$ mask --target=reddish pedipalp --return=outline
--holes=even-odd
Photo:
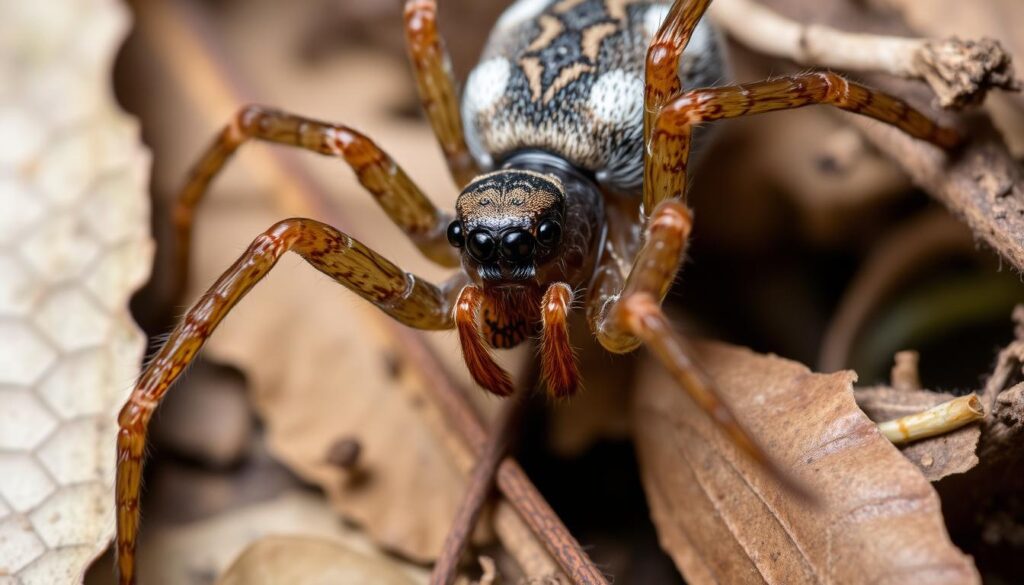
[[[509,374],[495,362],[481,333],[478,318],[483,299],[483,293],[478,287],[471,285],[465,287],[459,295],[454,312],[454,316],[466,365],[475,381],[483,388],[499,396],[504,397],[511,395],[514,389]]]
[[[542,374],[551,396],[555,398],[566,398],[574,395],[578,388],[580,379],[575,354],[569,340],[567,317],[573,296],[571,288],[566,283],[556,283],[547,289],[541,305],[541,312],[543,325],[542,348]]]

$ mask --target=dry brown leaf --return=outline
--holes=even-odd
[[[109,91],[113,56],[128,27],[126,8],[110,0],[68,1],[0,4],[0,337],[6,342],[0,354],[0,581],[29,584],[80,583],[86,568],[107,546],[113,534],[113,478],[116,413],[132,383],[146,343],[127,309],[128,298],[148,276],[152,254],[147,190],[148,155],[140,145],[135,122],[122,113]]]
[[[852,391],[853,373],[813,374],[804,366],[781,358],[721,344],[698,344],[698,357],[747,428],[786,469],[790,469],[821,498],[820,508],[795,499],[766,478],[762,471],[743,457],[654,363],[643,369],[636,396],[635,417],[642,477],[663,547],[670,553],[690,583],[882,583],[886,582],[977,583],[980,579],[970,559],[952,545],[944,527],[938,497],[924,477],[880,433],[854,403]]]
[[[989,465],[998,464],[1009,459],[1024,460],[1024,452],[1021,448],[1021,439],[1024,435],[1024,340],[1021,336],[1020,326],[1024,318],[1024,307],[1018,306],[1015,310],[1014,316],[1018,323],[1017,339],[1000,352],[995,369],[989,378],[981,395],[981,399],[985,408],[986,418],[983,423],[982,442],[979,448],[979,457]]]
[[[378,562],[389,562],[396,565],[407,583],[427,583],[429,572],[422,567],[387,559],[362,532],[337,520],[323,498],[304,492],[287,492],[273,499],[198,522],[164,529],[144,540],[141,548],[140,581],[152,585],[173,585],[194,582],[197,576],[205,576],[210,583],[218,575],[228,576],[241,560],[252,553],[253,548],[245,549],[255,542],[277,536],[289,539],[313,539]],[[279,580],[275,583],[293,583],[286,580]],[[237,564],[225,572],[232,563]]]
[[[271,536],[258,541],[248,548],[218,581],[218,585],[276,585],[282,583],[293,585],[325,585],[343,583],[370,583],[384,585],[412,585],[416,583],[394,567],[394,563],[384,558],[371,558],[352,551],[337,543],[312,538]]]
[[[900,449],[901,453],[916,465],[929,481],[937,481],[949,475],[968,471],[978,463],[976,451],[981,432],[980,424],[971,424],[946,434],[914,442]],[[954,398],[952,394],[922,390],[896,389],[889,387],[873,387],[854,390],[857,404],[871,420],[877,423],[920,412]]]
[[[1024,484],[1024,447],[1024,372],[1024,307],[1018,305],[1013,314],[1017,324],[1016,339],[999,353],[997,362],[982,391],[978,393],[985,410],[985,418],[981,424],[981,436],[977,450],[978,464],[965,473],[949,476],[936,485],[945,501],[958,503],[946,509],[947,523],[962,542],[969,542],[972,550],[984,558],[991,555],[990,549],[997,550],[1008,543],[1019,542],[1021,526],[1013,511]],[[1003,574],[1011,581],[1020,575],[1019,566],[1008,558],[994,565],[1004,565],[996,574]]]

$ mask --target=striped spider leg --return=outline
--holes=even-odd
[[[272,268],[286,251],[295,252],[314,267],[378,307],[397,321],[414,328],[428,330],[451,329],[454,325],[452,314],[455,296],[465,281],[460,273],[439,288],[408,273],[356,240],[332,227],[310,219],[289,219],[277,223],[256,238],[244,253],[188,311],[142,374],[119,416],[116,489],[118,566],[121,585],[135,583],[135,553],[139,523],[140,484],[148,423],[161,400],[226,315]]]
[[[693,30],[711,1],[707,0],[676,0],[648,50],[645,93],[644,212],[649,214],[644,240],[627,273],[621,269],[622,258],[630,257],[629,250],[612,250],[599,267],[589,299],[588,314],[591,328],[606,350],[621,353],[645,345],[700,407],[705,410],[739,448],[777,478],[799,493],[800,489],[771,460],[743,428],[719,395],[710,379],[693,360],[684,338],[676,332],[660,307],[685,257],[686,244],[693,221],[686,205],[687,166],[693,127],[702,122],[824,103],[895,126],[910,135],[948,149],[960,141],[956,131],[938,126],[904,101],[827,72],[810,73],[749,84],[682,91],[676,75],[679,60]]]
[[[479,171],[466,145],[449,55],[437,27],[437,5],[435,0],[406,0],[404,10],[406,43],[423,109],[445,156],[449,170],[457,186],[462,188],[478,175]]]
[[[426,257],[443,266],[454,267],[458,265],[458,256],[446,242],[445,229],[452,216],[437,208],[395,162],[369,138],[347,126],[326,123],[259,106],[247,106],[240,109],[223,129],[194,166],[186,183],[177,198],[173,215],[176,233],[174,259],[179,299],[186,285],[190,261],[192,231],[196,210],[201,203],[211,182],[241,145],[252,139],[296,147],[329,156],[339,157],[352,168],[361,184],[374,198],[395,224],[403,230]]]
[[[142,374],[119,418],[116,498],[118,531],[117,544],[120,583],[134,583],[140,483],[147,424],[163,396],[228,312],[272,268],[281,255],[290,250],[302,256],[307,262],[374,304],[400,322],[419,329],[452,329],[455,298],[466,279],[460,272],[441,288],[420,280],[352,238],[327,225],[309,219],[292,219],[279,222],[257,238],[241,258],[193,305]],[[399,226],[428,258],[448,268],[458,264],[458,257],[446,241],[445,230],[451,216],[437,209],[396,163],[367,137],[346,126],[324,123],[257,106],[247,106],[237,113],[198,161],[179,196],[174,216],[177,237],[175,259],[179,281],[184,281],[188,271],[194,214],[213,179],[243,142],[253,139],[294,146],[342,159],[352,167],[363,187],[368,190],[394,223]]]

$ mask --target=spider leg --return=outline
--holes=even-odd
[[[173,216],[176,232],[175,259],[179,285],[183,289],[188,274],[191,240],[195,211],[202,200],[211,182],[241,145],[251,139],[292,146],[345,160],[355,172],[360,182],[371,194],[395,224],[405,232],[426,257],[446,267],[458,266],[458,256],[446,241],[445,230],[451,218],[435,206],[395,162],[370,139],[349,127],[321,122],[258,106],[251,105],[241,109],[225,127],[194,166],[185,185],[179,194]]]
[[[135,583],[135,552],[139,521],[139,498],[143,456],[148,422],[165,394],[229,311],[268,273],[285,252],[294,251],[316,268],[375,305],[399,322],[420,329],[448,329],[453,327],[452,309],[454,292],[464,280],[461,276],[440,288],[408,273],[354,239],[327,225],[308,219],[288,219],[278,223],[256,238],[247,250],[188,311],[142,374],[119,416],[116,487],[118,568],[122,585]]]
[[[437,6],[435,0],[406,0],[404,11],[405,33],[408,52],[413,68],[422,105],[444,154],[451,174],[459,189],[469,183],[479,172],[466,145],[449,55],[437,27]]]
[[[480,311],[484,298],[483,291],[475,285],[467,285],[460,292],[455,305],[454,316],[465,363],[473,378],[480,386],[498,396],[506,397],[514,393],[510,375],[495,362],[482,333],[479,320]]]
[[[606,282],[591,294],[589,315],[590,325],[600,343],[608,350],[617,353],[625,353],[644,345],[650,349],[677,382],[726,434],[737,447],[795,493],[804,494],[803,489],[782,472],[747,432],[719,396],[711,380],[690,357],[692,353],[684,340],[674,329],[660,306],[672,283],[684,258],[692,221],[687,207],[677,200],[669,200],[661,203],[653,212],[647,227],[645,241],[624,280],[617,278],[613,266],[607,266]],[[617,294],[610,294],[610,286],[617,282],[623,283]]]
[[[545,292],[541,305],[542,325],[542,375],[552,397],[565,398],[574,395],[579,385],[579,376],[575,354],[570,343],[567,318],[573,297],[572,289],[566,283],[554,283]]]
[[[649,45],[646,53],[644,111],[645,175],[643,187],[643,211],[649,214],[656,206],[660,193],[648,179],[650,164],[670,161],[655,161],[651,155],[652,150],[651,141],[658,115],[663,107],[682,90],[679,74],[679,62],[694,30],[710,4],[712,0],[675,0],[661,26]]]
[[[624,280],[612,279],[622,283],[618,290],[613,291],[603,286],[603,294],[594,295],[592,303],[595,307],[589,315],[591,326],[600,343],[608,350],[617,353],[629,352],[639,347],[642,341],[622,317],[622,308],[628,299],[637,295],[647,295],[660,305],[674,280],[685,255],[687,241],[692,227],[692,216],[684,204],[676,200],[669,200],[661,203],[651,215],[646,230],[644,243],[637,254]]]
[[[646,195],[649,186],[655,202],[670,198],[686,199],[687,166],[693,126],[704,122],[820,104],[830,105],[846,111],[866,116],[893,126],[914,137],[948,149],[957,145],[961,137],[954,130],[940,126],[901,99],[847,80],[841,76],[830,72],[814,72],[748,84],[691,90],[675,98],[660,110],[648,146],[644,183]]]

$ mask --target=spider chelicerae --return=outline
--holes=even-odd
[[[785,476],[735,419],[660,308],[683,260],[692,221],[686,202],[687,173],[694,127],[703,122],[824,103],[888,123],[915,137],[949,149],[959,140],[955,132],[938,126],[903,101],[823,71],[741,85],[718,85],[728,78],[718,33],[702,18],[711,0],[520,0],[511,5],[495,25],[482,58],[467,80],[460,105],[444,45],[438,33],[435,0],[406,0],[404,16],[406,39],[421,100],[455,182],[462,187],[453,215],[437,208],[385,152],[366,136],[347,126],[321,122],[258,106],[242,107],[199,160],[180,195],[175,215],[179,275],[187,272],[193,215],[209,185],[235,151],[250,138],[293,146],[344,160],[389,217],[429,259],[458,271],[441,285],[419,279],[339,230],[311,219],[285,219],[258,236],[233,266],[192,306],[143,373],[119,417],[117,473],[117,548],[120,583],[134,583],[140,481],[148,421],[164,395],[226,314],[289,250],[408,327],[426,330],[457,329],[468,371],[482,388],[502,397],[514,392],[510,376],[492,359],[491,348],[512,348],[539,332],[543,378],[552,397],[567,397],[576,392],[580,379],[568,333],[568,317],[575,300],[583,302],[590,330],[609,352],[624,353],[645,345],[740,449],[784,482]]]

